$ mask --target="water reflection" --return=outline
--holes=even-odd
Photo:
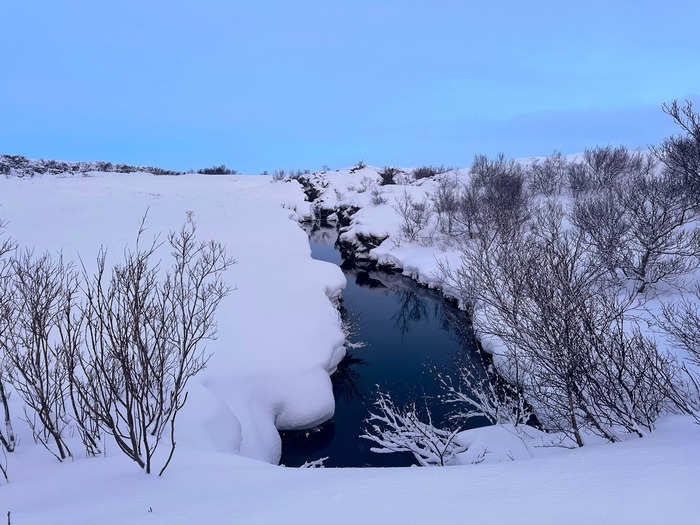
[[[338,366],[336,371],[333,376],[333,392],[336,400],[340,399],[348,401],[361,396],[362,394],[359,384],[360,382],[360,367],[368,365],[366,361],[360,357],[356,357],[357,350],[351,349]]]

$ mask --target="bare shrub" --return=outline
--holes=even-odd
[[[608,147],[598,147],[585,151],[582,162],[573,163],[569,166],[568,173],[570,188],[574,196],[587,192],[613,188],[618,184],[621,178],[630,173],[639,173],[645,170],[649,171],[653,166],[648,157],[640,153],[634,153],[621,146],[615,148]]]
[[[384,198],[381,192],[378,188],[376,188],[371,191],[371,203],[375,206],[377,206],[383,204],[387,202],[386,198]]]
[[[284,169],[277,169],[273,171],[272,178],[273,181],[278,182],[284,180],[286,176],[286,173]]]
[[[595,418],[610,434],[615,435],[617,429],[642,437],[653,430],[657,419],[664,409],[669,407],[669,396],[668,385],[677,384],[679,370],[675,360],[659,352],[654,341],[642,335],[636,327],[626,334],[623,320],[616,320],[607,331],[590,330],[585,334],[591,347],[585,354],[585,369],[586,384],[580,395],[587,397],[587,404]]]
[[[403,195],[395,200],[394,209],[400,216],[402,220],[401,229],[402,235],[407,239],[413,241],[417,240],[429,222],[431,210],[427,201],[414,201],[408,192],[404,190]]]
[[[663,305],[661,315],[656,320],[669,336],[670,335],[676,344],[686,352],[696,366],[700,367],[700,285],[696,285],[696,289],[690,298],[686,297],[680,302]]]
[[[11,366],[11,383],[26,404],[25,416],[35,438],[60,461],[71,455],[64,432],[71,421],[63,398],[68,389],[68,374],[61,358],[61,345],[56,343],[58,328],[68,295],[75,292],[77,281],[71,267],[63,262],[62,258],[54,259],[47,254],[36,256],[27,250],[12,262],[13,296],[11,302],[15,310],[15,316],[6,351],[6,357]]]
[[[530,190],[535,194],[541,194],[548,197],[557,196],[562,192],[567,174],[569,165],[564,157],[561,153],[557,152],[541,161],[537,159],[528,169],[528,176],[530,183]]]
[[[631,226],[625,216],[624,208],[619,204],[611,193],[583,197],[577,200],[574,206],[571,219],[572,223],[585,233],[585,242],[591,246],[601,265],[605,267],[612,280],[618,280],[617,270],[625,264],[626,251],[625,238],[628,234]]]
[[[697,373],[700,368],[700,285],[696,285],[695,291],[688,297],[684,297],[682,301],[675,303],[662,305],[661,315],[656,316],[656,322],[665,332],[676,346],[684,350],[690,363],[690,367],[683,365],[682,370],[684,377],[684,381],[671,382],[669,386],[672,394],[672,400],[678,409],[694,417],[696,423],[700,424],[700,378]]]
[[[665,281],[673,282],[675,277],[686,273],[697,267],[700,254],[700,230],[696,227],[691,229],[687,227],[695,218],[693,204],[679,186],[676,180],[667,174],[659,176],[643,173],[631,178],[620,192],[619,198],[629,220],[630,228],[626,239],[627,260],[622,269],[627,277],[635,277],[640,283],[640,293],[647,285]]]
[[[461,197],[458,184],[455,180],[445,177],[439,181],[437,190],[430,196],[433,206],[438,218],[438,226],[441,232],[450,235],[452,234],[456,223]]]
[[[420,415],[414,402],[404,407],[397,407],[391,398],[390,394],[378,391],[377,398],[374,404],[375,409],[366,420],[367,427],[360,438],[369,440],[379,445],[371,448],[372,452],[379,453],[410,452],[421,466],[443,466],[449,464],[457,453],[462,452],[467,449],[454,441],[459,430],[455,429],[443,430],[433,426],[429,410],[426,406],[424,417]]]
[[[104,430],[114,438],[121,451],[150,474],[152,466],[152,459],[167,429],[170,451],[158,474],[167,469],[175,449],[175,426],[177,414],[187,402],[187,382],[205,367],[208,359],[202,344],[216,336],[215,313],[220,303],[230,290],[222,279],[223,272],[233,264],[220,243],[197,242],[195,224],[190,220],[179,232],[170,234],[168,240],[174,265],[163,279],[159,278],[159,265],[152,260],[158,246],[156,242],[144,248],[141,244],[143,228],[139,232],[135,250],[125,252],[124,262],[107,271],[104,252],[99,255],[96,274],[85,278],[87,301],[85,312],[87,343],[86,353],[79,358],[83,380],[77,381],[76,389]]]
[[[583,163],[573,163],[569,165],[567,172],[570,191],[576,197],[590,190],[593,187],[588,171]]]
[[[692,102],[687,100],[681,105],[675,100],[669,104],[663,104],[663,111],[672,117],[681,130],[682,135],[666,138],[659,147],[653,149],[655,156],[662,162],[669,174],[680,181],[689,197],[693,199],[696,207],[700,207],[700,116],[694,109]]]
[[[458,196],[456,213],[453,218],[453,230],[457,236],[465,236],[472,239],[478,232],[482,223],[481,213],[483,209],[480,201],[479,190],[470,184],[462,186]]]
[[[7,256],[15,250],[15,244],[8,238],[1,238],[0,243],[0,402],[2,406],[4,429],[0,428],[0,447],[4,452],[13,452],[15,447],[15,438],[10,415],[7,391],[5,387],[6,377],[6,371],[11,368],[7,358],[10,342],[11,332],[14,327],[15,312],[13,304],[11,281],[11,266]],[[5,223],[0,219],[0,235],[4,231]],[[7,477],[5,469],[2,473]]]
[[[100,432],[96,422],[82,400],[75,396],[76,357],[83,343],[83,319],[79,297],[78,276],[70,264],[64,263],[61,257],[53,258],[47,254],[36,256],[29,250],[12,261],[11,288],[6,288],[3,301],[12,313],[4,316],[3,340],[0,344],[12,384],[25,403],[25,416],[35,438],[60,461],[72,455],[65,439],[66,431],[74,422],[88,455],[99,453]],[[10,433],[9,412],[5,406],[6,427]]]
[[[424,166],[416,168],[412,172],[414,180],[419,180],[427,178],[430,178],[447,171],[445,167],[441,166],[437,167],[433,166]]]
[[[611,189],[606,189],[579,199],[574,206],[572,222],[585,233],[585,241],[590,244],[612,274],[615,268],[620,269],[626,278],[638,281],[638,292],[644,292],[647,287],[663,281],[671,283],[679,276],[687,273],[697,267],[700,253],[700,229],[690,226],[696,217],[693,202],[676,179],[668,173],[656,174],[644,163],[640,163],[624,178],[624,182]]]
[[[401,172],[400,170],[394,167],[385,166],[382,170],[378,172],[381,179],[380,185],[389,185],[396,184],[396,178]]]
[[[524,172],[521,166],[512,160],[508,161],[502,154],[493,161],[482,155],[476,155],[471,169],[472,177],[470,190],[463,195],[465,202],[463,207],[465,211],[470,209],[474,210],[474,216],[468,221],[473,228],[470,232],[470,237],[477,236],[483,238],[488,238],[498,234],[517,230],[527,221],[529,197],[524,186]]]
[[[564,432],[579,446],[583,446],[583,428],[588,429],[611,441],[617,441],[619,431],[640,433],[651,428],[663,402],[665,378],[673,375],[673,364],[657,354],[656,348],[643,338],[626,336],[624,330],[625,314],[634,301],[635,293],[626,294],[622,286],[613,286],[604,277],[606,270],[595,257],[591,257],[580,231],[563,230],[563,212],[550,204],[539,209],[529,229],[517,235],[499,236],[488,245],[464,245],[462,266],[448,275],[453,288],[459,290],[464,300],[476,303],[475,329],[480,333],[500,341],[509,363],[517,365],[522,378],[518,386],[537,409],[538,419],[549,429]]]
[[[356,189],[357,193],[363,193],[367,191],[371,188],[375,186],[375,182],[372,178],[368,177],[363,177],[358,188]]]

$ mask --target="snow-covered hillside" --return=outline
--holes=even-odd
[[[320,212],[346,224],[340,239],[354,246],[358,255],[395,268],[427,285],[440,286],[437,271],[439,259],[458,260],[458,251],[448,244],[405,241],[400,234],[400,219],[393,205],[406,192],[421,200],[437,189],[435,177],[405,184],[378,186],[378,169],[368,167],[308,176],[321,197],[311,207],[297,181],[272,181],[270,177],[181,175],[165,177],[142,173],[121,175],[93,172],[29,178],[0,177],[0,218],[8,221],[7,232],[24,247],[62,252],[65,258],[92,265],[101,244],[116,258],[133,242],[142,216],[148,210],[148,232],[155,234],[177,229],[192,211],[202,238],[222,241],[237,261],[225,277],[236,288],[218,311],[219,337],[207,347],[214,355],[206,370],[191,382],[189,400],[178,422],[178,448],[172,465],[163,477],[147,476],[110,444],[101,458],[78,457],[60,464],[32,440],[15,395],[11,400],[18,447],[8,458],[9,483],[0,483],[0,512],[12,511],[12,524],[267,523],[456,523],[469,520],[484,523],[692,523],[697,514],[696,489],[700,457],[700,427],[684,416],[664,416],[650,436],[614,444],[598,444],[578,449],[533,449],[524,443],[515,452],[514,437],[472,432],[472,443],[488,453],[501,446],[499,463],[435,468],[375,469],[292,469],[276,466],[281,451],[277,429],[308,428],[332,417],[334,405],[329,376],[344,354],[344,334],[334,301],[346,283],[338,267],[311,259],[307,236],[297,223]],[[456,170],[444,176],[467,177],[467,170]]]
[[[311,259],[308,240],[296,221],[309,211],[299,184],[272,184],[269,177],[183,175],[166,177],[143,174],[118,175],[94,173],[88,175],[38,176],[30,179],[0,178],[0,216],[8,223],[7,233],[24,247],[63,253],[64,258],[92,266],[101,244],[116,259],[125,247],[133,245],[141,217],[148,211],[148,233],[162,235],[182,225],[188,211],[192,212],[202,238],[222,241],[237,262],[225,277],[235,289],[218,311],[218,339],[207,347],[214,355],[205,372],[197,378],[183,415],[181,442],[190,441],[194,447],[236,453],[274,463],[280,458],[280,442],[276,429],[310,427],[332,416],[334,406],[329,375],[344,354],[344,338],[338,313],[331,299],[339,294],[345,282],[338,267]],[[20,448],[31,445],[30,434],[19,432]],[[9,468],[14,480],[21,468],[11,457]],[[15,427],[21,427],[21,406],[14,406]]]

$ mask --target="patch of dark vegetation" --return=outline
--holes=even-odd
[[[380,185],[389,185],[396,184],[396,177],[402,172],[398,168],[386,166],[378,173],[381,179]]]
[[[361,159],[357,164],[350,169],[350,173],[354,173],[365,168],[367,166],[366,165]]]
[[[200,169],[196,172],[199,174],[214,175],[234,175],[238,171],[227,168],[225,164],[217,165],[207,168]]]
[[[415,180],[418,180],[426,178],[430,178],[442,173],[444,173],[449,170],[443,166],[436,167],[434,166],[423,166],[418,168],[414,169],[412,173]]]

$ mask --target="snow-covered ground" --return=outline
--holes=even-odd
[[[21,471],[10,485],[0,486],[0,508],[13,510],[13,524],[27,525],[126,524],[307,524],[441,524],[472,523],[501,525],[505,523],[589,525],[593,523],[643,525],[697,523],[697,474],[700,463],[700,427],[680,418],[669,418],[649,437],[614,445],[598,445],[543,457],[500,463],[438,468],[368,469],[292,469],[272,466],[230,454],[208,452],[192,454],[182,450],[164,478],[148,478],[122,457],[98,458],[60,465],[54,462]]]
[[[142,215],[148,211],[147,226],[150,234],[164,234],[183,225],[187,212],[192,210],[201,238],[222,241],[237,261],[226,277],[235,290],[223,303],[217,315],[219,338],[207,347],[214,355],[203,375],[196,377],[183,417],[179,440],[198,448],[235,452],[269,462],[279,461],[280,441],[276,429],[311,427],[332,416],[334,405],[329,375],[344,354],[344,338],[337,311],[331,300],[345,286],[345,278],[337,266],[311,259],[307,236],[298,225],[298,214],[308,213],[308,206],[298,184],[272,184],[269,177],[183,175],[179,176],[155,176],[147,174],[112,175],[94,173],[90,176],[38,176],[31,179],[0,178],[0,217],[8,222],[7,233],[24,247],[63,252],[64,257],[77,262],[79,257],[90,266],[102,244],[114,258],[121,256],[123,248],[133,245]],[[11,475],[21,467],[10,457]],[[21,448],[31,439],[20,431]],[[14,419],[20,419],[22,408],[15,406]]]
[[[296,222],[312,213],[297,182],[273,182],[267,177],[133,174],[115,175],[92,173],[64,177],[0,178],[0,218],[9,221],[8,233],[23,245],[51,251],[62,250],[65,257],[92,263],[101,243],[117,258],[134,237],[146,208],[150,233],[165,232],[177,228],[192,210],[202,238],[222,241],[237,261],[226,278],[236,288],[218,312],[219,338],[208,346],[214,356],[205,372],[193,379],[189,401],[178,422],[178,446],[173,463],[162,479],[146,476],[111,445],[103,458],[79,458],[60,464],[33,441],[21,421],[21,409],[13,398],[13,419],[20,438],[17,450],[8,459],[10,483],[0,483],[0,512],[12,511],[12,524],[147,523],[455,523],[471,521],[482,523],[693,523],[697,515],[697,473],[700,467],[700,427],[683,417],[666,416],[650,436],[612,445],[602,444],[575,450],[532,446],[500,427],[469,431],[460,437],[476,456],[490,458],[482,464],[439,468],[373,469],[291,469],[275,466],[281,450],[277,429],[310,427],[332,416],[334,406],[329,375],[344,354],[344,338],[339,316],[332,300],[343,288],[345,280],[337,266],[312,260],[306,235]],[[437,286],[436,269],[438,259],[457,260],[454,247],[402,241],[393,202],[405,190],[419,200],[435,189],[435,180],[377,188],[386,202],[373,205],[372,187],[376,188],[377,169],[323,173],[324,189],[318,204],[331,210],[345,205],[360,208],[341,237],[350,243],[367,236],[383,240],[369,255],[428,285]]]

